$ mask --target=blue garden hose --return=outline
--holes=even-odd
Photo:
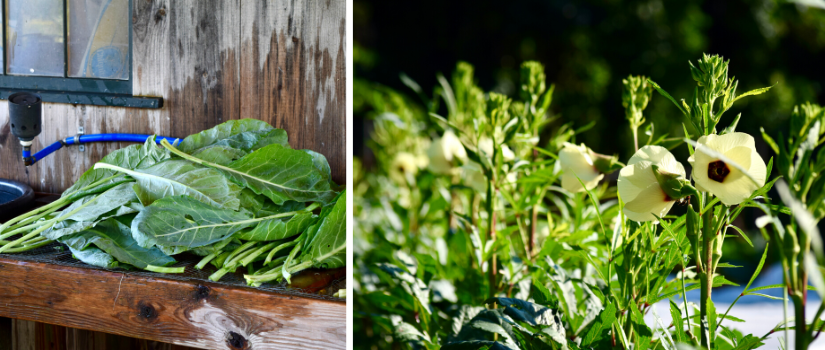
[[[65,145],[72,145],[80,143],[99,142],[117,142],[115,141],[144,143],[152,135],[134,134],[90,134],[88,135],[80,135],[64,139],[53,143],[47,147],[32,155],[28,147],[24,147],[23,152],[23,156],[26,166],[32,165],[41,159],[58,150]],[[161,136],[156,136],[155,142],[159,143],[164,139],[173,144],[180,139]]]

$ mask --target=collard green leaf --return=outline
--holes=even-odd
[[[95,198],[89,199],[95,202],[85,207],[76,213],[66,219],[80,222],[87,221],[95,221],[102,215],[126,205],[138,199],[132,189],[131,183],[123,183],[107,190]],[[76,201],[62,212],[68,213],[86,201]],[[86,198],[95,196],[87,196]]]
[[[216,142],[211,146],[224,146],[242,150],[248,153],[272,144],[278,144],[288,148],[289,146],[286,132],[282,129],[272,129],[268,130],[250,131],[234,135],[228,138]]]
[[[272,241],[291,237],[299,234],[315,221],[314,215],[309,212],[303,212],[295,215],[289,218],[277,218],[271,219],[261,222],[252,230],[238,234],[237,237],[242,240],[249,241]]]
[[[231,146],[227,140],[233,140],[237,142],[243,141],[237,139],[239,135],[249,132],[260,133],[267,136],[274,128],[265,122],[254,119],[242,119],[240,120],[232,120],[225,122],[210,129],[188,136],[180,143],[179,147],[182,151],[190,154],[195,151],[204,147],[217,144],[230,146],[236,148],[243,148],[239,147]],[[283,142],[286,143],[286,135],[283,131]],[[259,139],[253,142],[258,143]]]
[[[132,237],[130,228],[114,219],[108,219],[87,230],[74,235],[65,237],[60,240],[74,250],[85,250],[91,243],[115,258],[120,262],[144,269],[148,266],[165,266],[174,263],[174,259],[168,256],[155,247],[147,249],[139,246]]]
[[[198,163],[221,170],[236,183],[252,190],[257,194],[263,194],[279,205],[289,200],[304,202],[316,201],[326,203],[335,196],[335,192],[331,189],[328,177],[317,168],[313,161],[313,156],[303,151],[290,149],[279,144],[272,144],[251,153],[244,157],[226,166],[208,162],[186,155],[170,146],[166,146],[178,155]]]
[[[205,204],[188,196],[173,196],[163,198],[146,207],[132,222],[133,235],[138,243],[143,247],[150,247],[155,244],[193,248],[207,245],[218,241],[242,229],[257,224],[259,220],[252,219],[245,214],[231,210],[223,209]]]
[[[155,143],[155,137],[151,137],[142,145],[133,145],[113,151],[100,160],[99,163],[111,164],[123,168],[131,170],[147,168],[157,163],[170,158],[170,152],[164,148],[158,147]],[[74,200],[86,195],[101,192],[118,184],[129,181],[124,175],[111,169],[101,169],[93,168],[88,170],[68,189],[64,191],[63,196],[71,195]],[[77,192],[87,186],[99,181],[117,175],[115,179],[112,179],[93,188]]]
[[[227,165],[236,160],[240,159],[248,153],[240,149],[222,145],[212,145],[197,150],[191,154],[193,156],[206,161],[222,165]]]
[[[122,172],[132,177],[136,180],[135,192],[143,205],[147,206],[159,199],[170,196],[187,195],[204,203],[226,209],[238,210],[240,204],[239,195],[242,189],[231,183],[216,170],[200,166],[185,160],[167,160],[145,169],[133,170],[98,163],[95,167],[103,167]]]
[[[74,258],[78,259],[82,262],[87,264],[104,268],[115,268],[118,264],[111,255],[95,247],[87,247],[84,249],[75,249],[70,246],[69,248]]]
[[[328,179],[331,177],[331,170],[326,157],[319,153],[315,152],[311,150],[304,149],[303,151],[312,156],[312,160],[314,165],[316,169]]]
[[[138,212],[142,208],[139,204],[135,203],[136,197],[131,188],[131,183],[124,183],[113,187],[100,195],[88,195],[76,201],[62,212],[69,212],[85,204],[90,201],[94,202],[82,208],[78,212],[64,220],[56,223],[40,234],[45,237],[51,240],[56,240],[61,237],[83,231],[94,226],[98,222],[107,218],[125,215]]]
[[[262,195],[259,195],[259,199],[260,197],[262,202],[262,207],[258,211],[256,217],[263,217],[275,215],[277,214],[302,210],[306,208],[306,204],[302,202],[290,201],[285,202],[281,205],[277,205],[271,202],[269,199]]]
[[[312,260],[314,267],[329,268],[333,268],[345,266],[346,256],[346,193],[342,192],[330,213],[322,221],[315,236],[310,238],[308,248],[302,257],[302,261]]]

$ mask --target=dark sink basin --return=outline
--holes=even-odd
[[[28,210],[34,198],[34,191],[27,185],[16,181],[0,179],[0,222],[3,222],[16,216]]]

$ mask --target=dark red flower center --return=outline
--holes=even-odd
[[[718,182],[722,183],[728,174],[730,174],[730,170],[726,163],[720,160],[718,160],[708,164],[708,178]]]

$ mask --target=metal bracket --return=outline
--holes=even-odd
[[[78,126],[78,131],[76,136],[75,134],[75,144],[77,144],[80,152],[85,152],[85,145],[80,143],[79,141],[80,135],[81,135],[85,134],[85,130],[83,126]]]

